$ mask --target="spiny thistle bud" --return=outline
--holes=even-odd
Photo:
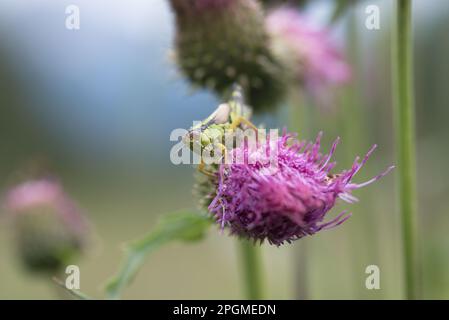
[[[195,175],[195,179],[196,181],[193,188],[193,193],[194,197],[198,200],[198,206],[200,210],[208,211],[208,207],[212,201],[216,196],[216,192],[218,184],[218,177],[205,175],[198,171]],[[211,166],[206,168],[212,172],[217,169]]]
[[[81,250],[84,246],[87,234],[87,224],[77,207],[64,192],[61,185],[55,181],[47,179],[39,179],[25,182],[11,189],[6,196],[5,205],[9,215],[12,219],[18,247],[18,251],[24,265],[32,271],[55,274],[68,264]]]
[[[268,14],[266,23],[267,29],[271,37],[272,50],[280,61],[285,65],[285,69],[290,71],[289,78],[303,87],[316,101],[320,105],[328,105],[332,103],[332,87],[340,85],[349,81],[351,76],[351,69],[344,60],[342,54],[334,45],[327,30],[316,28],[302,15],[296,9],[285,7],[273,10]]]
[[[217,175],[219,180],[216,196],[208,208],[222,228],[228,227],[232,234],[260,242],[267,240],[270,244],[279,245],[340,225],[351,216],[343,212],[327,222],[323,221],[338,199],[351,203],[357,200],[351,193],[355,189],[363,187],[377,180],[389,172],[393,167],[369,181],[359,184],[351,182],[354,176],[366,162],[375,147],[372,148],[360,163],[358,157],[351,168],[338,174],[330,174],[336,164],[330,161],[338,142],[338,138],[328,155],[319,154],[321,133],[315,143],[298,142],[292,135],[285,133],[277,140],[251,147],[247,145],[236,148],[229,153],[232,160],[242,154],[246,155],[247,160],[242,163],[222,164]],[[274,162],[270,157],[276,153]]]
[[[280,102],[284,93],[283,71],[281,66],[274,58],[268,46],[269,42],[265,28],[264,15],[259,3],[253,0],[169,0],[176,15],[177,28],[176,41],[176,61],[183,74],[196,86],[212,89],[221,96],[228,94],[232,84],[237,83],[243,87],[248,103],[256,107],[255,112],[274,107]]]

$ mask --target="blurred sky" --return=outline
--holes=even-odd
[[[56,135],[63,151],[85,160],[109,161],[139,159],[146,162],[166,160],[169,152],[168,136],[172,129],[181,127],[188,128],[192,121],[204,118],[214,109],[218,102],[212,95],[202,91],[192,95],[188,85],[181,78],[169,58],[173,40],[173,19],[167,1],[160,0],[144,1],[51,1],[1,0],[0,5],[0,31],[3,49],[23,90],[27,103],[23,106],[33,113],[34,120],[52,135]],[[81,30],[73,31],[65,29],[65,8],[70,4],[79,5],[81,17]],[[315,16],[322,20],[328,12],[329,6],[325,4],[312,9]]]
[[[139,159],[144,162],[166,160],[170,146],[167,142],[171,130],[180,127],[188,127],[193,119],[198,120],[207,116],[218,102],[213,96],[203,91],[190,96],[190,88],[177,73],[169,57],[173,39],[173,20],[167,1],[161,0],[144,1],[140,0],[122,1],[95,0],[62,1],[42,0],[36,1],[20,0],[0,0],[0,27],[1,45],[14,73],[21,85],[26,102],[23,107],[33,114],[34,120],[52,135],[56,135],[63,151],[77,156],[81,160],[109,161]],[[430,23],[435,16],[445,14],[448,2],[444,0],[416,0],[415,5],[417,20]],[[81,28],[78,32],[65,29],[65,9],[70,3],[79,6],[81,14]],[[330,1],[319,1],[310,11],[319,22],[329,15]],[[386,7],[384,0],[380,5]]]
[[[169,59],[169,53],[173,37],[173,23],[166,1],[2,1],[0,7],[2,41],[14,70],[24,88],[24,94],[28,102],[25,106],[51,135],[57,135],[63,151],[75,154],[78,158],[91,157],[101,161],[125,157],[129,160],[144,157],[145,161],[166,160],[169,133],[174,128],[191,126],[189,119],[206,116],[216,101],[210,94],[202,93],[186,98],[189,93],[188,87],[177,74]],[[65,9],[68,4],[78,4],[81,12],[81,30],[71,31],[65,28]],[[159,147],[155,153],[153,147]]]

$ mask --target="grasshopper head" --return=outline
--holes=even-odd
[[[184,144],[188,146],[193,152],[197,153],[201,153],[205,148],[210,147],[214,145],[214,143],[221,143],[223,136],[224,132],[220,125],[212,125],[207,127],[195,128],[190,129],[183,139]]]
[[[224,132],[225,127],[229,124],[231,112],[231,106],[227,103],[223,103],[207,118],[197,125],[191,128],[188,132],[183,139],[184,144],[188,146],[194,152],[198,152],[209,146],[215,142],[219,142],[221,143]]]
[[[193,128],[188,131],[188,132],[183,138],[183,143],[191,149],[192,151],[201,150],[201,128]]]

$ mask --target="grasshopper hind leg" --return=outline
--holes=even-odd
[[[259,139],[259,131],[257,127],[250,121],[246,118],[241,116],[239,117],[238,117],[231,122],[230,129],[233,131],[243,123],[244,124],[253,130],[254,130],[256,139],[256,143],[258,143]]]
[[[243,123],[255,131],[258,132],[258,128],[250,121],[244,117],[240,116],[241,117],[238,117],[231,122],[230,129],[233,130],[234,130]]]
[[[215,174],[205,169],[205,164],[202,159],[200,163],[198,166],[198,171],[210,177],[215,178],[216,176]]]

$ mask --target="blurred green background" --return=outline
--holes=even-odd
[[[101,299],[103,285],[117,270],[122,257],[123,243],[149,231],[163,213],[196,207],[191,191],[194,168],[189,166],[174,166],[169,162],[170,132],[176,128],[185,128],[209,114],[220,101],[205,91],[191,92],[188,84],[178,74],[169,57],[174,35],[174,22],[167,1],[45,0],[0,0],[0,184],[3,191],[32,168],[42,166],[59,176],[70,194],[86,212],[96,232],[92,248],[80,262],[82,291]],[[340,227],[280,248],[263,246],[269,299],[294,298],[296,287],[295,264],[307,268],[305,283],[311,299],[402,299],[401,234],[395,200],[394,173],[377,183],[355,193],[362,201],[354,205],[339,204],[334,213],[348,208],[354,216]],[[414,0],[419,196],[419,228],[424,298],[449,299],[449,186],[446,166],[448,154],[449,120],[449,2],[445,0]],[[345,45],[354,68],[354,81],[338,93],[338,106],[333,110],[319,110],[311,106],[299,106],[307,111],[298,113],[296,126],[302,127],[301,138],[313,139],[321,129],[325,132],[325,150],[338,134],[343,139],[336,156],[339,169],[350,166],[355,156],[364,154],[373,143],[380,146],[355,181],[364,181],[394,162],[394,146],[390,75],[392,0],[380,1],[361,1],[339,21],[334,30],[336,38]],[[123,297],[137,299],[220,299],[243,298],[240,282],[235,240],[212,228],[206,241],[195,245],[172,244],[153,254]],[[27,275],[16,259],[8,222],[0,217],[0,299],[51,299],[57,298],[50,282]],[[274,127],[289,124],[295,107],[285,105],[276,114],[254,119]],[[65,28],[65,7],[70,4],[79,5],[81,13],[81,29],[73,32]],[[368,4],[380,5],[381,30],[371,31],[365,28],[365,9]],[[366,290],[365,285],[365,268],[373,263],[381,269],[381,290]],[[319,22],[325,21],[332,10],[332,1],[316,1],[306,9]]]

